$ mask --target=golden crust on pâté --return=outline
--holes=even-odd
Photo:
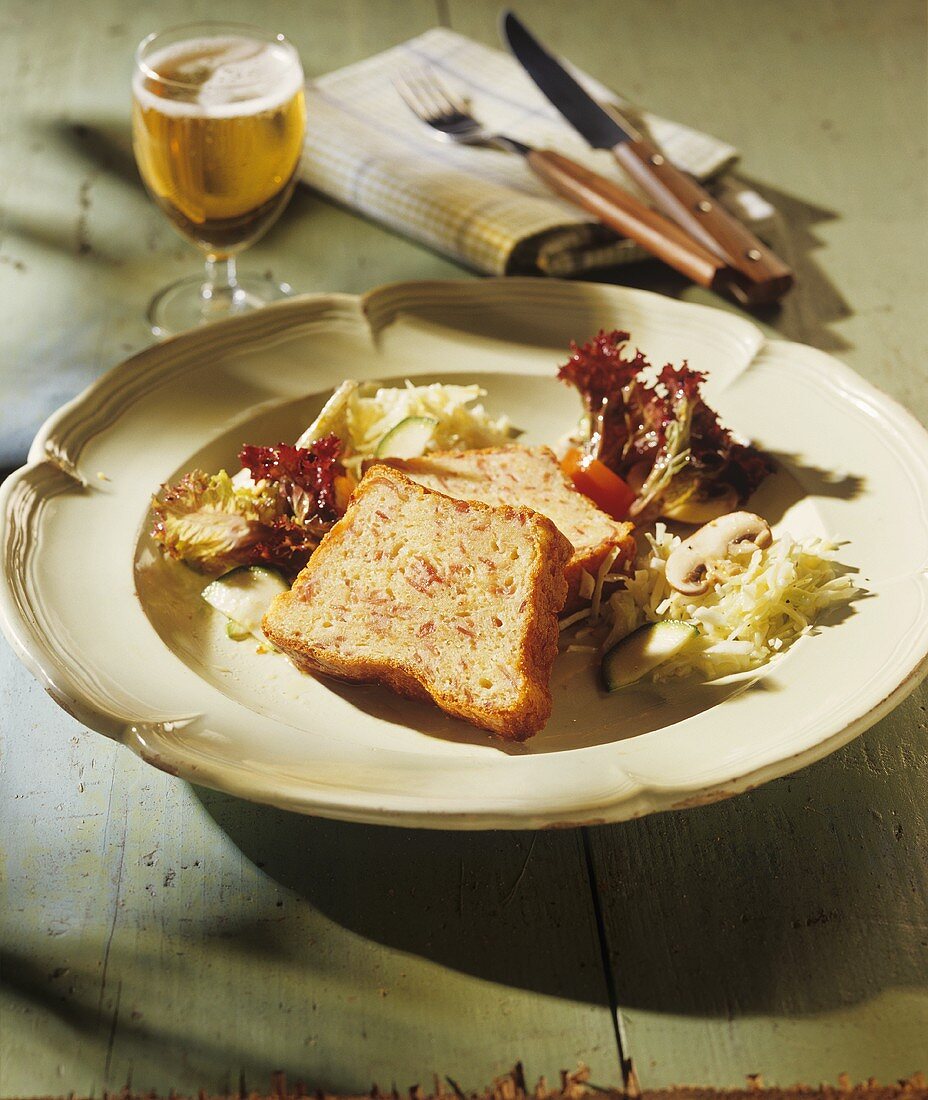
[[[558,643],[558,618],[568,590],[564,570],[574,550],[552,521],[526,507],[494,507],[481,502],[460,500],[428,488],[397,470],[376,464],[367,471],[351,498],[345,514],[326,535],[289,592],[277,597],[264,619],[264,631],[301,669],[354,682],[378,683],[408,697],[432,699],[441,709],[507,739],[522,740],[540,731],[550,716],[552,701],[548,682]]]

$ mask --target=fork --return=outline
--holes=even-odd
[[[394,85],[400,96],[417,117],[435,130],[437,137],[454,143],[495,147],[525,156],[532,151],[529,146],[503,134],[488,131],[470,112],[466,103],[449,92],[437,76],[430,69],[424,69],[394,79]]]
[[[432,71],[426,68],[401,76],[393,81],[397,92],[413,113],[432,129],[438,139],[456,144],[492,147],[521,155],[535,174],[555,192],[584,209],[623,236],[630,238],[698,284],[722,291],[727,289],[732,273],[726,262],[704,248],[675,223],[611,181],[570,158],[549,149],[536,149],[510,136],[490,131],[471,112],[467,103],[450,92]]]

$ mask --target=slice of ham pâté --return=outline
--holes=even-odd
[[[504,505],[528,507],[548,517],[571,543],[573,551],[566,568],[568,591],[565,610],[570,612],[580,606],[579,589],[582,570],[595,575],[603,561],[614,549],[618,551],[609,572],[623,572],[634,559],[636,550],[632,524],[615,520],[574,489],[549,447],[510,445],[474,451],[433,453],[419,458],[375,460],[400,470],[427,487],[461,499],[480,501],[495,506]]]
[[[425,487],[396,470],[375,464],[363,477],[344,515],[327,534],[289,591],[277,597],[263,620],[263,631],[301,669],[352,681],[379,683],[403,695],[432,699],[442,710],[511,740],[523,740],[542,729],[551,714],[550,671],[557,652],[558,619],[566,594],[565,569],[573,548],[551,520],[531,510],[455,499]]]

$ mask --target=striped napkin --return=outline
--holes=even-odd
[[[430,68],[451,91],[468,100],[476,117],[487,126],[532,145],[556,149],[633,191],[637,190],[608,151],[591,149],[540,93],[513,58],[446,29],[436,28],[375,56],[313,80],[307,87],[308,132],[301,163],[301,180],[335,200],[470,267],[489,274],[545,274],[562,277],[641,258],[647,253],[548,190],[517,154],[440,142],[410,111],[392,85],[398,76]],[[657,141],[673,162],[702,180],[714,179],[738,156],[733,146],[687,127],[635,109],[587,75],[574,68],[575,75],[600,102],[616,104]],[[743,197],[734,191],[735,210],[755,224],[773,211],[754,191]]]

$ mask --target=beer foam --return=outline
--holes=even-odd
[[[169,95],[158,95],[147,86],[156,81],[147,72],[137,67],[133,80],[133,93],[140,106],[172,116],[216,119],[251,115],[279,108],[291,100],[303,86],[303,76],[299,61],[292,49],[284,44],[266,42],[242,36],[224,36],[187,39],[162,48],[144,60],[145,68],[157,74]],[[170,98],[173,90],[183,93],[184,98]]]

